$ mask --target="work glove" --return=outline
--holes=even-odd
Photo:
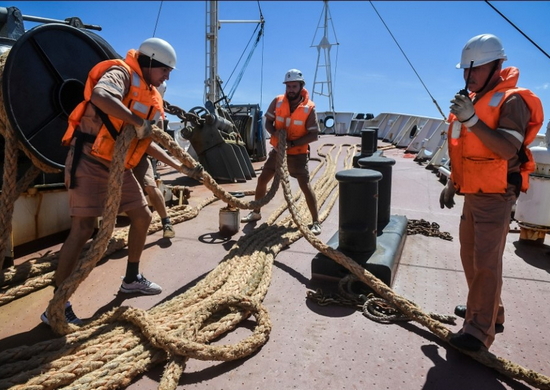
[[[286,144],[287,149],[294,147],[295,145],[294,146],[294,141],[292,140],[288,140],[287,139]]]
[[[203,166],[199,163],[196,163],[196,164],[192,170],[191,177],[200,182],[201,183],[203,183],[204,179],[204,170]]]
[[[196,163],[196,164],[193,168],[189,168],[183,164],[181,164],[178,170],[183,174],[184,174],[202,183],[204,180],[203,173],[204,169],[203,167],[200,163]]]
[[[144,120],[142,125],[140,126],[135,126],[136,135],[138,139],[143,139],[151,135],[152,133],[152,127],[155,123],[155,121],[153,120]]]
[[[450,209],[455,205],[454,199],[455,191],[454,185],[453,185],[451,180],[449,178],[446,185],[443,189],[440,195],[440,199],[439,200],[441,209],[444,209],[446,207]]]
[[[451,100],[452,105],[450,106],[450,110],[457,118],[457,119],[467,127],[470,127],[476,124],[479,118],[476,116],[473,103],[468,96],[464,96],[460,94],[456,94],[453,100]]]

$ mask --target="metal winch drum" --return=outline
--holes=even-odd
[[[83,99],[84,86],[89,72],[93,66],[102,61],[121,57],[105,40],[90,31],[62,24],[54,23],[37,26],[26,32],[14,42],[7,56],[3,72],[2,99],[9,121],[19,140],[28,150],[42,162],[54,168],[63,169],[68,148],[61,146],[61,139],[67,128],[68,115]]]

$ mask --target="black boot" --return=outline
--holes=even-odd
[[[464,318],[465,318],[467,307],[466,305],[458,305],[455,307],[454,314],[459,317]],[[502,324],[496,323],[495,326],[495,333],[502,333],[504,329],[504,325]]]
[[[452,345],[460,349],[467,350],[467,351],[476,352],[485,347],[481,341],[475,337],[467,333],[457,333],[450,337],[449,342]]]

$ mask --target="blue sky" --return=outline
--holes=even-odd
[[[329,5],[335,34],[329,34],[330,43],[340,43],[332,48],[334,110],[371,113],[394,112],[442,118],[433,101],[375,11],[379,13],[429,91],[446,115],[454,93],[463,87],[462,71],[455,68],[463,46],[470,37],[483,33],[491,33],[500,36],[509,59],[504,65],[518,67],[521,73],[519,85],[532,90],[542,99],[546,114],[544,129],[550,115],[550,59],[483,1],[330,1]],[[102,29],[98,34],[122,55],[153,35],[168,40],[178,53],[178,69],[172,72],[165,99],[185,110],[204,105],[206,7],[204,1],[95,1],[50,2],[46,1],[17,1],[1,5],[18,7],[23,14],[57,19],[78,16],[87,24],[101,25]],[[219,20],[258,20],[260,8],[265,20],[265,36],[256,50],[233,98],[233,103],[260,103],[264,111],[274,96],[283,92],[282,78],[289,68],[302,69],[311,92],[317,61],[317,45],[322,37],[317,29],[323,10],[323,1],[219,1]],[[550,1],[492,1],[493,5],[550,55]],[[228,93],[236,76],[227,82],[256,27],[252,23],[234,24],[224,23],[219,31],[219,72]],[[327,97],[313,96],[320,112],[329,109]],[[25,29],[31,29],[37,23],[25,22]]]

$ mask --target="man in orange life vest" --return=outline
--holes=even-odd
[[[60,250],[58,266],[55,275],[56,289],[71,274],[86,242],[93,234],[96,217],[102,215],[107,189],[109,167],[114,150],[115,137],[125,124],[133,125],[137,136],[132,142],[125,160],[127,168],[124,172],[119,212],[125,212],[130,220],[128,243],[128,257],[126,273],[119,290],[126,293],[159,294],[162,290],[159,285],[148,280],[139,272],[139,263],[152,217],[144,195],[132,171],[145,153],[159,157],[151,143],[152,124],[156,123],[163,115],[163,100],[156,88],[169,78],[170,73],[176,65],[176,54],[170,43],[158,38],[151,38],[144,41],[137,50],[131,49],[124,60],[109,60],[98,63],[89,73],[84,92],[84,100],[74,109],[69,118],[69,126],[61,143],[70,147],[65,166],[65,183],[69,189],[69,199],[71,218],[71,229],[68,237]],[[65,315],[68,322],[79,324],[80,320],[73,311],[68,301],[65,308]],[[41,315],[42,322],[48,323],[47,312]]]
[[[534,170],[534,162],[527,146],[533,141],[543,121],[542,103],[531,91],[516,86],[520,71],[514,67],[502,68],[502,64],[507,58],[499,38],[491,34],[483,34],[471,38],[463,48],[461,62],[456,66],[463,69],[469,95],[464,89],[451,100],[448,137],[451,166],[451,175],[440,197],[440,207],[453,208],[455,191],[464,195],[464,203],[459,230],[461,259],[468,286],[467,304],[455,307],[455,314],[464,318],[463,329],[450,337],[450,343],[458,348],[470,351],[478,351],[482,348],[489,348],[495,339],[495,333],[502,331],[505,318],[501,299],[502,279],[502,261],[512,210],[520,191],[526,191],[528,187],[528,174]]]
[[[278,130],[287,129],[287,162],[289,175],[296,178],[303,193],[312,218],[311,232],[318,236],[321,232],[316,199],[309,182],[308,162],[309,158],[309,143],[316,141],[318,137],[319,129],[315,109],[315,105],[309,98],[308,91],[304,88],[305,82],[301,71],[292,68],[286,74],[283,82],[286,86],[286,94],[278,96],[272,101],[265,115],[266,119],[266,130],[271,134],[270,143],[274,148],[270,153],[258,178],[255,193],[255,200],[263,198],[267,191],[268,182],[275,176],[277,153],[276,148],[278,144]],[[261,219],[260,209],[256,209],[241,219],[241,222],[251,222]]]

